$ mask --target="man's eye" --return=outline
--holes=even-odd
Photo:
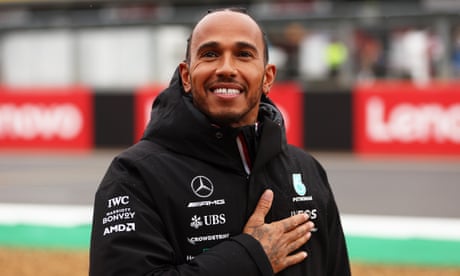
[[[251,52],[247,51],[241,51],[239,54],[240,57],[251,57],[253,56]]]
[[[216,52],[208,51],[209,52],[204,52],[202,55],[202,57],[211,58],[216,57],[218,56]]]

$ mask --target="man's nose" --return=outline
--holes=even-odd
[[[216,70],[216,74],[220,76],[235,76],[237,71],[236,68],[235,60],[234,60],[232,55],[230,54],[226,54],[221,56],[221,59]]]

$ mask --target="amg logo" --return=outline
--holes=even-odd
[[[189,203],[187,207],[190,208],[200,207],[205,206],[212,206],[223,205],[225,204],[225,200],[223,199],[217,199],[219,200],[209,201],[191,202]]]
[[[128,223],[124,224],[121,224],[105,227],[104,231],[103,236],[114,233],[115,232],[130,232],[135,231],[135,223]]]

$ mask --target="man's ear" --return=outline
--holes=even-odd
[[[276,74],[276,66],[272,64],[267,64],[265,70],[265,74],[263,84],[263,92],[266,96],[268,94],[275,80]]]
[[[191,83],[190,78],[189,67],[187,63],[185,62],[181,62],[179,65],[179,72],[181,77],[184,90],[187,93],[191,91]]]

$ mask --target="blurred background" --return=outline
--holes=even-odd
[[[270,95],[282,111],[287,123],[288,141],[313,153],[326,168],[341,211],[348,244],[356,275],[460,275],[460,179],[460,0],[383,1],[271,0],[242,1],[190,0],[155,1],[128,0],[0,0],[0,275],[27,275],[40,271],[45,275],[85,275],[93,195],[112,158],[139,139],[148,120],[152,101],[167,84],[178,63],[184,59],[186,41],[194,24],[208,9],[242,5],[261,24],[269,40],[270,62],[278,66],[277,82]],[[384,270],[397,266],[399,270]],[[66,267],[80,268],[67,271]]]

